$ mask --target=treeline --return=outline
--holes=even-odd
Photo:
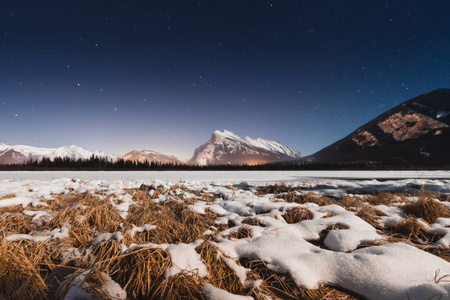
[[[400,170],[413,169],[411,165],[401,164],[391,164],[371,162],[335,163],[275,163],[256,165],[211,165],[205,166],[169,163],[150,162],[148,161],[143,162],[125,161],[122,159],[115,161],[109,161],[106,159],[93,156],[89,159],[56,158],[52,160],[45,158],[39,161],[30,160],[23,164],[5,165],[0,165],[0,170],[9,170],[13,171],[28,170],[35,171],[52,170],[59,170],[74,171],[78,170],[95,171],[130,171],[134,170],[147,171],[179,170],[192,171],[244,171],[297,170],[381,170],[392,169]]]

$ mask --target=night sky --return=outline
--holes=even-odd
[[[149,149],[186,158],[190,157],[196,147],[207,141],[214,130],[227,129],[241,136],[260,137],[278,142],[309,155],[343,137],[381,113],[412,97],[439,88],[450,88],[450,1],[412,1],[327,0],[293,1],[215,0],[206,1],[72,0],[0,0],[0,142],[46,147],[69,145],[121,154],[134,150]]]

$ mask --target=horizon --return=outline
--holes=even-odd
[[[92,151],[97,150],[123,155],[133,150],[151,150],[189,160],[196,148],[208,141],[213,131],[226,129],[241,137],[249,136],[278,142],[305,155],[312,154],[342,138],[382,113],[413,97],[444,87],[450,87],[449,33],[450,29],[450,3],[397,1],[354,4],[349,1],[264,1],[250,0],[245,2],[225,1],[186,3],[182,1],[97,1],[41,1],[22,0],[0,3],[0,65],[2,69],[0,91],[1,143],[50,148],[73,145]]]

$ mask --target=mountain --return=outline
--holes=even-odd
[[[123,156],[123,160],[128,161],[137,161],[143,163],[146,161],[151,162],[155,162],[165,164],[169,163],[176,164],[184,164],[184,162],[173,156],[169,156],[164,154],[149,150],[145,150],[141,151],[132,151],[128,153]]]
[[[200,165],[233,164],[239,165],[244,164],[252,165],[293,160],[301,158],[302,154],[293,150],[288,147],[284,146],[277,142],[265,140],[260,138],[252,139],[249,137],[241,138],[231,132],[226,130],[220,131],[213,132],[210,140],[195,150],[193,157],[188,162],[189,164]]]
[[[450,89],[439,89],[411,99],[385,112],[342,139],[312,155],[306,157],[301,161],[316,162],[347,162],[366,161],[396,164],[402,162],[411,166],[450,167]]]
[[[20,164],[26,162],[31,159],[39,161],[43,158],[49,158],[52,160],[58,157],[65,158],[65,157],[73,159],[89,159],[93,155],[101,158],[105,158],[112,162],[116,160],[120,157],[114,154],[110,154],[100,151],[91,152],[76,146],[66,146],[55,148],[43,148],[21,145],[11,145],[0,143],[0,164]]]

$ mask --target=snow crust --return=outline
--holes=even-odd
[[[202,241],[200,240],[196,242],[189,244],[182,244],[184,243],[169,245],[164,249],[170,254],[172,261],[173,266],[167,269],[164,274],[166,278],[173,276],[183,271],[193,273],[201,277],[207,277],[209,274],[206,267],[201,260],[200,254],[195,251],[195,247],[197,247]]]
[[[203,285],[203,293],[207,300],[253,300],[253,298],[249,296],[245,296],[237,295],[230,293],[224,290],[218,288],[208,283],[207,283]]]

